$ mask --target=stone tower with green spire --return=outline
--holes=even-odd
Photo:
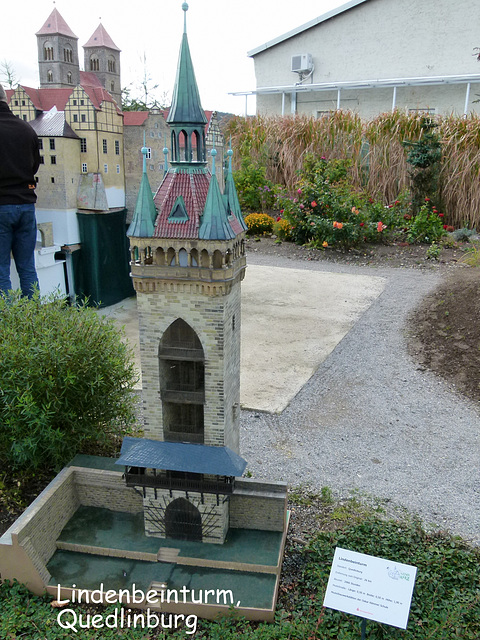
[[[145,427],[145,440],[132,444],[127,438],[120,462],[136,472],[127,472],[127,479],[144,491],[145,524],[148,535],[169,537],[169,518],[184,520],[197,519],[197,527],[188,539],[198,539],[198,525],[202,541],[223,542],[228,526],[228,504],[235,476],[241,475],[246,463],[239,456],[241,284],[245,271],[245,228],[230,170],[224,194],[215,174],[215,148],[211,174],[207,167],[205,144],[205,120],[190,54],[186,29],[186,12],[189,6],[184,2],[185,23],[171,108],[167,120],[171,130],[172,154],[169,168],[152,201],[145,172],[132,223],[128,232],[131,250],[131,274],[137,295]],[[152,456],[162,460],[163,467],[147,468]],[[151,209],[154,201],[157,213],[153,226]],[[218,460],[225,455],[228,462],[224,467]]]

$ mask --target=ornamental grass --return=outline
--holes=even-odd
[[[353,112],[338,110],[317,119],[307,115],[287,116],[258,116],[246,119],[239,117],[234,118],[229,122],[228,132],[237,151],[236,160],[238,169],[244,156],[264,167],[266,179],[293,191],[306,156],[312,154],[318,157],[349,160],[349,179],[356,189],[365,189],[375,199],[387,204],[393,201],[411,185],[410,170],[402,142],[416,142],[421,134],[421,122],[425,114],[418,113],[408,114],[399,110],[382,114],[366,122]],[[439,177],[437,198],[448,223],[456,227],[480,227],[480,116],[473,114],[467,117],[435,116],[442,145],[442,158]]]

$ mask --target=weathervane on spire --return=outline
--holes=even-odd
[[[188,11],[189,7],[188,3],[187,2],[183,2],[182,7],[183,12],[184,10],[184,33],[186,33],[186,12]]]

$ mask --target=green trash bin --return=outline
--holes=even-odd
[[[126,235],[126,208],[116,210],[98,213],[94,212],[77,212],[81,244],[81,250],[74,266],[75,272],[76,294],[81,297],[88,296],[90,304],[105,307],[116,303],[135,294],[130,276],[128,239]]]

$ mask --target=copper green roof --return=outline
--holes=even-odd
[[[227,211],[225,199],[221,193],[216,175],[212,175],[205,205],[198,234],[198,238],[206,240],[227,240],[232,239],[237,235],[230,225],[229,216],[229,212]]]
[[[166,122],[172,124],[201,124],[205,125],[207,121],[201,105],[200,97],[190,53],[186,29],[183,34],[178,63],[177,69],[177,73],[171,107]],[[185,2],[184,7],[185,12],[188,7]]]
[[[239,201],[234,181],[232,170],[232,157],[233,153],[230,148],[227,154],[229,157],[229,163],[227,177],[225,182],[224,197],[226,200],[228,209],[238,220],[243,230],[247,230],[247,226],[244,220]]]
[[[142,148],[143,160],[143,174],[136,202],[133,218],[127,232],[127,236],[134,237],[152,237],[154,232],[154,225],[157,214],[150,185],[146,171],[146,156],[147,150],[145,146]]]

